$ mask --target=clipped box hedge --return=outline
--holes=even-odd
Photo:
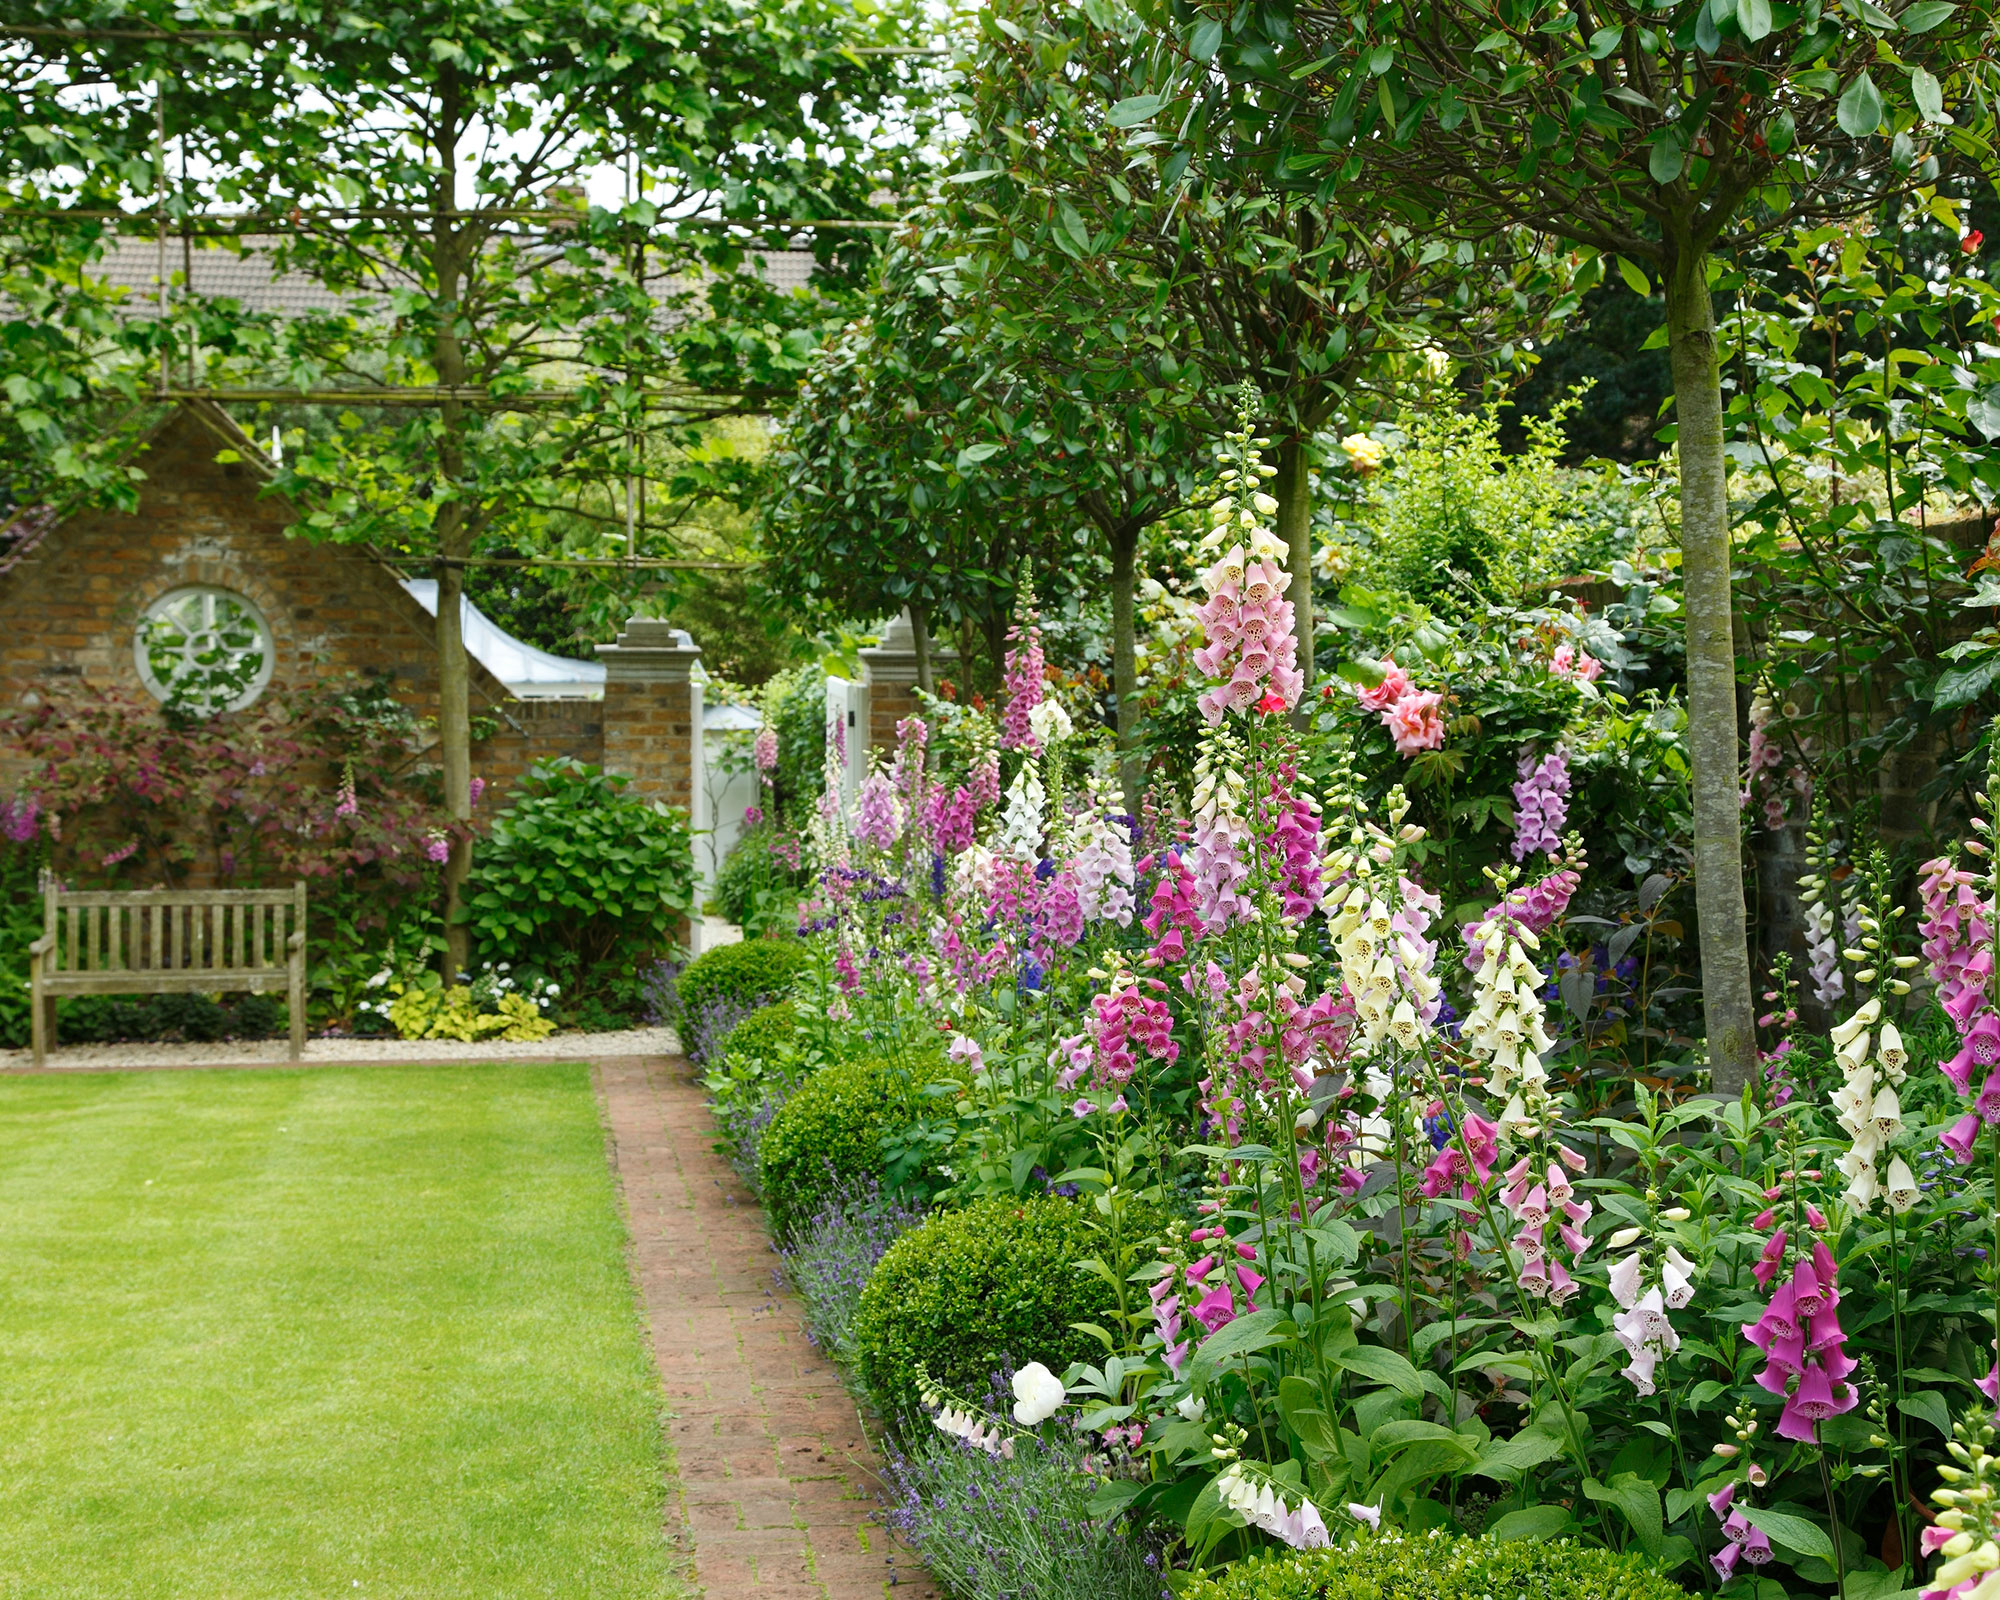
[[[1326,1550],[1263,1553],[1234,1564],[1218,1575],[1198,1579],[1182,1591],[1181,1600],[1687,1600],[1685,1589],[1638,1558],[1567,1541],[1497,1543],[1435,1531],[1427,1533],[1384,1532]]]

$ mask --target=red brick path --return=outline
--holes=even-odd
[[[687,1537],[692,1545],[697,1579],[709,1600],[929,1600],[936,1592],[920,1567],[876,1522],[875,1458],[837,1373],[806,1339],[800,1303],[774,1280],[776,1262],[757,1207],[711,1144],[714,1134],[703,1097],[681,1059],[603,1061],[597,1072],[633,1239],[633,1260],[667,1397]]]

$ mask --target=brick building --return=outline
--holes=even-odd
[[[393,566],[365,548],[286,538],[295,509],[265,490],[270,464],[221,409],[194,401],[171,409],[141,444],[144,479],[136,512],[90,509],[62,518],[31,511],[0,533],[0,707],[31,706],[52,695],[107,690],[164,697],[178,649],[191,638],[233,635],[256,670],[226,704],[247,706],[268,687],[364,673],[386,674],[396,695],[420,715],[436,714],[435,586],[405,581]],[[630,774],[641,792],[698,811],[692,777],[700,758],[699,652],[684,633],[638,618],[601,666],[546,656],[512,640],[468,611],[473,718],[496,729],[474,748],[474,771],[502,792],[536,760],[561,754]],[[15,787],[12,752],[0,748],[0,793]],[[495,673],[527,659],[511,686]]]

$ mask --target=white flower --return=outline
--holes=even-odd
[[[1000,836],[996,843],[998,853],[1032,865],[1040,859],[1043,836],[1043,809],[1047,795],[1033,761],[1023,766],[1010,787]]]
[[[1667,1307],[1677,1309],[1685,1307],[1693,1297],[1693,1264],[1680,1255],[1677,1249],[1671,1246],[1667,1250],[1662,1272],[1662,1282]]]
[[[1071,737],[1074,731],[1072,720],[1058,701],[1042,700],[1029,711],[1030,728],[1037,740],[1045,746]]]
[[[975,1074],[983,1069],[983,1054],[977,1041],[968,1034],[960,1033],[955,1035],[947,1053],[951,1060],[968,1063],[968,1071]]]
[[[1644,1235],[1644,1229],[1639,1227],[1628,1227],[1612,1234],[1607,1241],[1608,1247],[1614,1249],[1624,1249],[1636,1242]]]
[[[1892,1211],[1903,1213],[1913,1208],[1921,1196],[1913,1174],[1905,1160],[1898,1156],[1892,1158],[1889,1165],[1887,1188],[1885,1194],[1886,1201]]]
[[[551,983],[545,989],[545,994],[550,997],[554,997],[559,995],[561,991],[558,985]]]
[[[1014,1374],[1012,1386],[1017,1401],[1012,1410],[1015,1420],[1024,1427],[1037,1426],[1061,1408],[1066,1399],[1066,1388],[1045,1365],[1033,1361]]]
[[[1881,1006],[1879,998],[1872,997],[1848,1019],[1831,1030],[1830,1038],[1837,1051],[1842,1049],[1859,1035],[1866,1032],[1880,1018]]]
[[[1182,1397],[1176,1404],[1176,1410],[1185,1421],[1198,1423],[1204,1420],[1207,1412],[1205,1399],[1197,1395],[1189,1394]]]
[[[1346,1510],[1358,1521],[1364,1523],[1372,1529],[1379,1530],[1382,1513],[1380,1507],[1358,1503],[1348,1503]]]
[[[1845,1192],[1847,1198],[1857,1211],[1866,1211],[1882,1191],[1871,1160],[1865,1163],[1857,1163],[1857,1169],[1851,1173],[1851,1180]]]
[[[1884,1067],[1892,1074],[1899,1074],[1906,1065],[1909,1058],[1899,1032],[1893,1023],[1883,1025],[1879,1036],[1878,1047],[1879,1057]]]
[[[1879,1140],[1886,1142],[1902,1131],[1903,1123],[1900,1114],[1899,1098],[1893,1089],[1884,1088],[1877,1091],[1873,1097],[1870,1110],[1870,1120]]]
[[[367,981],[367,988],[377,988],[386,984],[390,977],[390,972],[386,969],[377,973]]]
[[[1621,1307],[1630,1312],[1639,1296],[1642,1258],[1640,1252],[1635,1252],[1614,1265],[1610,1271],[1609,1282],[1610,1292]]]

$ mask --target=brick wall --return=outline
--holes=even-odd
[[[149,605],[172,590],[199,584],[230,590],[252,601],[267,620],[274,642],[273,686],[366,672],[387,672],[395,694],[420,715],[436,715],[437,681],[433,621],[384,566],[360,549],[284,537],[295,512],[285,501],[262,492],[262,470],[251,462],[218,462],[218,451],[249,448],[222,414],[186,405],[169,415],[137,461],[146,475],[137,512],[84,511],[58,524],[0,574],[0,707],[33,705],[50,694],[102,688],[144,695],[133,649],[138,619]],[[500,793],[540,757],[561,754],[598,764],[603,760],[603,705],[589,700],[516,702],[477,662],[472,664],[472,713],[497,722],[497,732],[474,750],[474,771]],[[0,748],[0,793],[12,788],[19,771]]]

